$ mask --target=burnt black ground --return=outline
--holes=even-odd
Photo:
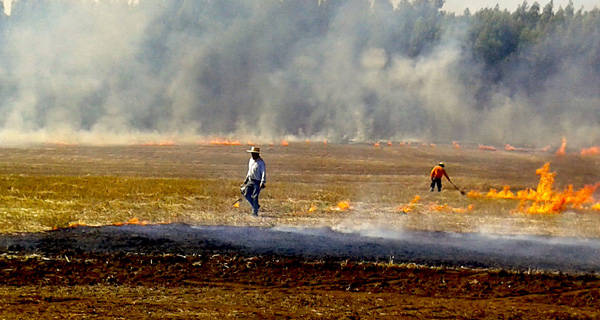
[[[39,233],[29,233],[5,235],[0,236],[0,253],[21,254],[58,255],[65,253],[107,253],[173,254],[190,255],[213,253],[234,254],[244,256],[271,256],[294,257],[312,260],[326,259],[374,262],[412,263],[429,266],[480,268],[495,268],[519,271],[535,270],[574,273],[600,273],[600,241],[596,239],[525,236],[487,235],[479,234],[417,231],[365,230],[354,232],[335,231],[329,228],[309,229],[278,227],[272,228],[217,226],[194,226],[183,224],[165,224],[161,225],[131,225],[92,227],[82,226]]]

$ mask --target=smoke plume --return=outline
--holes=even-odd
[[[324,138],[330,141],[419,140],[450,144],[454,140],[476,143],[544,146],[568,136],[570,143],[588,146],[598,142],[600,72],[584,51],[573,52],[552,66],[553,72],[538,81],[523,60],[506,60],[503,81],[492,80],[486,67],[465,45],[471,20],[428,7],[399,5],[392,9],[388,1],[347,0],[307,1],[277,0],[97,0],[18,0],[3,0],[5,14],[0,20],[0,145],[57,142],[104,144],[122,144],[170,139],[180,143],[193,142],[205,137],[230,137],[261,140]],[[534,47],[518,49],[534,57],[567,40],[559,34]],[[571,48],[598,50],[598,37],[569,39]],[[426,31],[435,25],[435,35]]]

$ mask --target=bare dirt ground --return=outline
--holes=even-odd
[[[600,319],[600,279],[597,272],[570,272],[541,270],[484,268],[415,264],[408,261],[365,261],[335,257],[310,258],[277,252],[256,254],[208,241],[190,251],[175,251],[180,246],[136,232],[118,242],[106,244],[110,251],[78,249],[83,240],[72,236],[71,230],[80,230],[87,240],[102,245],[101,227],[77,227],[43,231],[24,229],[4,234],[3,239],[44,237],[43,245],[32,240],[33,246],[4,244],[0,251],[0,319],[26,319],[61,318],[88,319],[293,318],[326,319]],[[317,145],[312,143],[286,147],[267,147],[264,155],[270,172],[270,181],[264,195],[262,217],[251,219],[246,208],[234,209],[229,206],[238,195],[233,191],[214,203],[210,196],[194,198],[181,213],[170,207],[153,215],[168,213],[169,222],[203,225],[271,227],[275,226],[357,228],[367,225],[409,230],[551,236],[560,243],[560,237],[596,239],[600,237],[597,211],[576,209],[553,215],[528,215],[514,211],[517,205],[513,202],[469,199],[452,189],[446,189],[440,194],[428,194],[427,175],[432,165],[443,158],[454,181],[463,188],[483,191],[509,184],[515,188],[536,187],[534,171],[547,161],[553,161],[558,186],[591,184],[599,181],[597,158],[573,156],[557,158],[547,153],[514,153],[445,148],[376,148],[366,145]],[[159,147],[49,147],[5,150],[0,165],[0,174],[28,177],[76,176],[161,177],[172,179],[213,179],[229,188],[245,173],[245,146]],[[422,195],[421,205],[407,215],[393,209],[408,203],[416,195]],[[475,205],[470,212],[439,211],[431,210],[430,202],[455,208]],[[337,201],[349,199],[353,209],[343,212],[328,209]],[[75,216],[75,222],[84,220],[89,215]],[[311,205],[317,206],[317,212],[307,212]],[[157,216],[156,222],[165,221],[164,216]]]
[[[106,255],[98,254],[92,255],[68,253],[58,257],[6,257],[2,258],[1,317],[6,318],[154,318],[158,319],[211,318],[265,318],[270,319],[293,318],[327,319],[390,318],[441,319],[598,319],[598,300],[600,296],[600,282],[597,277],[580,275],[516,273],[494,270],[451,269],[334,261],[310,261],[272,256],[248,257],[231,254],[200,254],[196,256],[116,254]]]

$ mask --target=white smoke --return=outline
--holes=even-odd
[[[442,26],[438,41],[418,55],[407,55],[389,47],[415,45],[408,31],[395,34],[409,17],[394,17],[363,0],[314,2],[269,0],[211,1],[65,0],[61,1],[21,0],[12,6],[13,1],[3,0],[5,12],[12,15],[0,21],[0,96],[0,144],[53,142],[82,143],[133,143],[150,140],[196,141],[207,136],[276,141],[284,137],[311,138],[317,137],[334,141],[393,139],[418,139],[436,142],[466,141],[480,143],[546,145],[565,136],[588,146],[600,138],[592,120],[587,116],[599,107],[596,95],[584,93],[595,86],[594,74],[586,74],[588,68],[575,58],[565,60],[558,75],[545,83],[544,91],[508,93],[500,84],[483,83],[481,66],[471,60],[463,46],[466,26]],[[484,105],[477,95],[483,89],[490,94]],[[333,3],[338,6],[322,10]]]
[[[4,12],[7,16],[10,16],[12,11],[12,4],[13,0],[0,0],[3,4]]]

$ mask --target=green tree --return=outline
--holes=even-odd
[[[486,65],[491,66],[495,65],[503,61],[516,51],[518,46],[520,31],[516,23],[509,12],[505,10],[501,12],[497,6],[495,9],[486,9],[478,11],[475,15],[474,25],[470,31],[470,35],[472,43],[472,50],[475,57],[483,61]]]

